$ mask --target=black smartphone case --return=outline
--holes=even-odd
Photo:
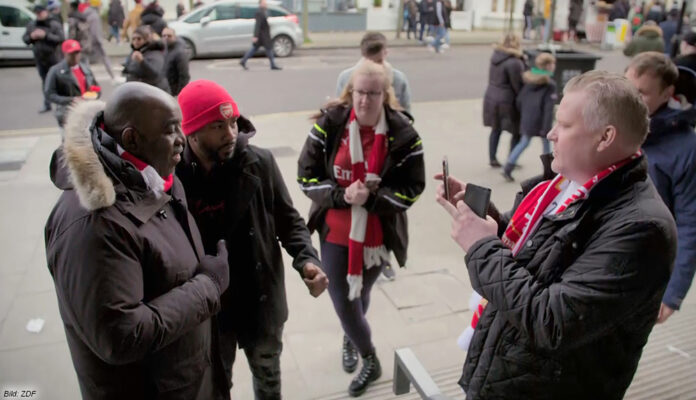
[[[485,219],[487,214],[490,201],[491,189],[468,183],[467,184],[463,200],[474,212],[478,216]]]

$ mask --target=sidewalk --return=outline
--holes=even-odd
[[[365,32],[361,31],[346,32],[342,31],[340,32],[310,32],[310,43],[305,43],[299,48],[305,50],[312,50],[346,48],[358,48],[361,39]],[[495,30],[457,31],[450,30],[450,45],[482,45],[495,43],[499,41],[503,35],[503,31]],[[414,39],[407,40],[405,31],[401,33],[401,37],[396,39],[396,31],[383,31],[389,42],[389,47],[423,46],[420,42]],[[110,42],[105,42],[105,50],[110,57],[126,57],[130,52],[130,46],[124,42],[120,46]]]
[[[466,353],[456,347],[456,338],[471,320],[467,305],[471,289],[461,250],[450,238],[450,223],[446,214],[435,202],[435,183],[429,178],[440,170],[442,155],[449,155],[451,174],[467,181],[492,187],[492,200],[502,209],[509,209],[518,185],[506,183],[496,170],[487,166],[487,129],[480,125],[481,99],[413,104],[416,126],[424,141],[427,183],[425,192],[409,212],[410,242],[408,268],[398,270],[396,280],[391,282],[380,279],[374,289],[368,318],[372,327],[373,337],[383,368],[383,377],[365,394],[364,399],[385,399],[394,397],[390,390],[395,349],[408,346],[447,393],[461,399],[463,395],[456,385]],[[22,168],[0,170],[0,218],[3,223],[0,233],[0,337],[0,390],[38,390],[37,399],[70,400],[79,398],[79,389],[67,346],[51,278],[46,267],[42,227],[60,192],[49,182],[47,167],[52,151],[61,143],[58,134],[37,130],[8,138],[0,133],[0,166],[10,160]],[[327,293],[316,299],[310,296],[286,257],[286,279],[290,316],[284,331],[284,348],[281,365],[284,397],[289,400],[348,398],[347,389],[351,376],[341,370],[341,329]],[[696,398],[696,335],[696,289],[684,301],[684,310],[653,331],[628,399],[647,398]],[[251,142],[274,151],[296,208],[306,217],[310,202],[294,183],[297,158],[309,128],[309,111],[250,116],[260,133]],[[234,378],[233,399],[253,399],[251,377],[242,352],[238,352]],[[523,167],[515,173],[518,180],[537,174],[540,170],[536,156],[541,151],[541,144],[534,141],[518,162]],[[30,333],[25,328],[29,319],[41,318],[46,322],[40,333]]]

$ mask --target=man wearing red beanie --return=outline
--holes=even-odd
[[[232,371],[237,345],[245,351],[253,376],[256,399],[281,399],[280,368],[280,356],[282,348],[282,330],[288,314],[284,280],[284,270],[279,242],[293,258],[293,266],[304,280],[312,296],[318,297],[328,286],[328,279],[319,266],[319,261],[304,221],[294,207],[278,167],[270,151],[246,143],[256,132],[251,122],[241,115],[235,102],[225,89],[211,81],[199,80],[190,83],[179,93],[178,100],[183,116],[182,129],[187,139],[182,161],[177,167],[176,173],[185,187],[189,209],[196,221],[201,233],[206,251],[215,254],[217,241],[224,238],[228,247],[230,266],[230,288],[223,294],[221,311],[218,315],[220,334],[220,351],[231,388],[232,382]]]

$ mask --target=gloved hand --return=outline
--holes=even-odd
[[[204,256],[197,268],[196,273],[207,275],[217,286],[221,295],[226,290],[229,284],[229,275],[228,254],[224,240],[220,240],[217,244],[217,256],[208,255]]]

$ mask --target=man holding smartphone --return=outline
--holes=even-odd
[[[526,398],[622,398],[634,375],[644,346],[652,329],[674,261],[676,249],[676,230],[674,220],[647,175],[647,161],[639,149],[648,134],[648,111],[637,90],[622,76],[592,70],[569,81],[557,114],[557,123],[547,136],[554,145],[554,158],[550,166],[555,173],[525,182],[511,212],[502,216],[480,218],[462,201],[468,186],[451,176],[446,183],[454,198],[449,202],[443,197],[444,185],[438,187],[437,200],[452,217],[452,237],[467,254],[465,259],[473,289],[487,300],[469,345],[460,385],[470,398],[499,398],[514,393]]]

